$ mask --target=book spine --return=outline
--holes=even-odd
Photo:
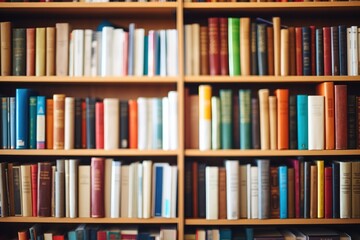
[[[73,149],[74,147],[75,133],[75,99],[72,97],[66,97],[65,100],[65,114],[64,119],[65,117],[64,124],[64,149],[68,150],[69,149]]]
[[[95,141],[95,109],[96,99],[94,98],[88,98],[90,97],[86,98],[86,148],[89,149],[95,149],[96,146]]]
[[[232,124],[232,90],[230,89],[221,89],[219,92],[220,98],[220,103],[221,105],[220,109],[221,115],[220,113],[221,119],[221,145],[222,149],[231,149],[232,147],[232,142],[233,136],[232,131],[233,133]]]
[[[46,61],[46,28],[36,28],[36,38],[35,36],[36,42],[35,40],[36,44],[35,51],[36,51],[35,56],[35,75],[38,76],[45,76],[46,74],[46,65],[45,67]]]
[[[295,95],[290,95],[289,100],[289,148],[292,149],[298,149],[297,134],[297,96]]]
[[[317,172],[317,166],[315,165],[311,165],[310,170],[310,180],[311,184],[310,185],[310,218],[317,218],[317,205],[318,207],[317,200],[318,193],[317,186],[318,188],[317,179],[318,181]]]
[[[290,27],[288,28],[289,32],[289,70],[289,75],[293,76],[296,75],[296,42],[295,27]],[[314,63],[315,65],[315,60]]]
[[[1,43],[0,50],[0,54],[1,59],[0,60],[1,66],[0,68],[1,72],[1,76],[10,76],[11,74],[11,66],[12,60],[11,62],[12,56],[11,49],[11,28],[12,30],[11,22],[1,22],[0,25],[0,39]]]
[[[32,200],[31,193],[32,195],[31,180],[31,169],[30,165],[21,165],[21,175],[20,173],[21,179],[21,184],[20,182],[21,190],[21,215],[24,217],[31,217],[32,215]]]
[[[316,29],[314,25],[311,25],[310,28],[310,43],[311,61],[311,74],[312,76],[316,76],[316,40],[315,42],[316,36],[315,38],[316,33]]]
[[[21,179],[20,166],[13,166],[13,181],[14,187],[13,185],[14,191],[14,215],[17,216],[21,216],[22,212],[21,207]]]
[[[305,161],[304,164],[304,218],[310,218],[310,184],[311,186],[310,177],[310,172],[311,162]]]
[[[240,89],[239,91],[239,95],[240,121],[240,149],[250,149],[251,147],[251,109],[251,90],[247,89]]]
[[[317,214],[317,218],[324,218],[324,214],[325,196],[325,174],[324,161],[322,160],[317,160],[316,162],[317,168],[318,174],[317,172],[318,182],[317,180],[318,188],[317,186],[318,194],[318,198],[317,196],[318,201]]]
[[[339,26],[338,26],[339,50],[339,75],[348,75],[348,73],[347,68],[348,70],[347,63],[347,47],[348,49],[347,43],[347,39],[346,26],[342,25],[341,25]]]
[[[91,160],[91,217],[105,217],[104,200],[104,179],[105,163],[105,159],[103,158],[97,158],[93,157]]]
[[[70,159],[69,162],[69,216],[70,218],[74,218],[78,217],[78,166],[79,160],[77,159]]]
[[[32,149],[36,149],[36,139],[37,115],[37,97],[35,96],[30,96],[29,101],[29,148]]]
[[[288,218],[287,207],[288,209],[287,196],[287,187],[288,189],[287,182],[287,166],[279,166],[278,170],[279,180],[279,192],[280,210],[280,217],[281,219]]]
[[[335,149],[347,149],[348,147],[348,142],[347,135],[348,137],[347,114],[347,85],[334,85],[335,113]]]
[[[332,167],[325,167],[325,186],[324,193],[325,191],[324,198],[324,217],[327,218],[331,218],[333,217],[332,210],[332,198],[333,194],[332,189]]]
[[[356,96],[354,95],[349,95],[347,101],[347,108],[348,132],[348,149],[355,149],[357,148],[356,143],[357,139],[356,132]]]
[[[69,75],[69,63],[68,65],[69,59],[69,24],[67,23],[57,23],[56,26],[56,75],[59,76],[65,76]]]
[[[280,72],[281,76],[288,76],[290,71],[289,62],[289,33],[288,29],[281,29],[281,55],[280,64],[281,68]]]
[[[31,175],[31,196],[32,212],[32,216],[35,217],[36,217],[38,213],[37,209],[38,211],[38,164],[35,163],[30,165]]]
[[[256,98],[252,98],[251,101],[251,127],[252,145],[252,149],[260,149],[260,137],[259,112],[259,100]]]
[[[226,174],[226,197],[227,215],[227,219],[238,219],[239,217],[239,166],[239,162],[236,160],[226,160],[225,162]]]
[[[308,96],[308,146],[309,150],[323,150],[324,148],[324,97],[322,96]]]
[[[315,43],[316,41],[316,74],[317,76],[321,76],[324,75],[324,55],[323,36],[323,29],[319,28],[321,29],[316,29],[316,33],[315,34],[316,38]]]
[[[302,48],[303,43],[302,42],[303,39],[302,34],[302,29],[301,27],[297,27],[295,28],[296,42],[296,75],[301,76],[303,75],[303,52]]]
[[[250,18],[245,17],[241,17],[243,18],[240,18],[240,63],[241,75],[247,76],[251,74],[251,64],[250,43]]]
[[[65,99],[65,95],[61,94],[54,94],[53,97],[53,113],[54,117],[53,126],[54,130],[53,131],[53,148],[56,149],[64,149],[64,125]]]
[[[278,167],[272,166],[270,168],[270,218],[279,218],[280,214],[279,209],[279,182]]]
[[[295,204],[295,172],[294,168],[288,168],[288,218],[295,218],[296,216],[296,212],[295,214],[296,209]],[[301,204],[300,206],[300,217],[303,217],[302,211],[303,211]],[[302,202],[301,203],[302,205]]]
[[[351,171],[352,165],[351,167],[352,162],[340,162],[340,167],[339,165],[340,170],[339,174],[340,182],[340,218],[351,218],[352,209],[351,208],[352,204],[351,199],[351,186],[352,182],[351,179]]]
[[[220,75],[221,70],[220,67],[220,29],[219,18],[209,18],[208,21],[209,41],[209,65],[210,75]]]
[[[16,147],[16,98],[14,97],[10,97],[10,130],[9,128],[10,134],[10,149],[15,149]]]
[[[332,208],[332,218],[340,218],[340,180],[339,176],[340,172],[340,166],[339,162],[333,161],[332,164]]]
[[[192,177],[198,174],[197,169],[197,162],[193,162],[191,165],[189,162],[185,165],[185,177],[184,175],[185,181],[185,185],[184,189],[185,197],[184,202],[185,200],[185,217],[189,218],[192,217],[196,218],[198,217],[197,212],[199,211],[195,211],[194,208],[193,199],[198,197],[198,191],[195,192],[195,187],[197,191],[198,182],[196,178],[196,180]],[[195,166],[196,164],[196,169],[194,170]],[[197,205],[196,203],[196,207],[197,209]]]
[[[257,23],[253,22],[251,24],[251,33],[250,37],[251,49],[251,75],[258,75],[258,48],[257,41],[258,39],[257,34],[257,30],[258,28]],[[266,26],[264,29],[264,34],[266,30]],[[266,46],[266,42],[264,42],[265,44]],[[266,62],[266,59],[265,60]]]
[[[233,119],[232,118],[233,127],[233,143],[232,143],[234,148],[240,148],[240,116],[239,95],[234,94],[233,97],[233,115],[232,113]],[[251,146],[251,141],[250,143],[250,148]],[[250,130],[251,132],[251,129]]]
[[[75,149],[81,149],[82,147],[81,139],[82,135],[82,99],[80,98],[75,98],[75,139],[74,141]]]
[[[267,53],[267,57],[268,71],[268,75],[274,75],[274,31],[273,27],[269,26],[266,28],[267,32]]]
[[[49,149],[53,149],[54,135],[53,136],[54,130],[54,104],[53,99],[46,99],[46,138],[45,136],[46,142],[46,148]]]
[[[232,76],[236,76],[240,75],[241,71],[240,66],[240,19],[238,18],[229,18],[228,21],[228,36],[229,64],[229,75]],[[211,41],[210,37],[209,40]]]
[[[162,109],[162,99],[160,98],[153,98],[151,99],[152,109],[152,117],[151,115],[152,121],[152,126],[151,126],[153,131],[152,140],[152,144],[151,148],[154,149],[162,149],[163,145],[162,138],[163,132],[162,134],[163,129],[162,114],[163,110]]]
[[[65,215],[65,161],[61,159],[57,160],[56,161],[55,182],[55,217],[64,217]]]
[[[203,75],[209,75],[209,61],[208,50],[209,42],[208,31],[208,27],[206,26],[200,26],[200,74]],[[226,61],[228,61],[227,58]]]
[[[211,122],[212,126],[211,131],[211,147],[213,150],[217,149],[221,149],[221,122],[220,103],[220,98],[216,96],[212,96],[214,97],[211,97],[211,104],[212,114],[211,112],[212,117]]]
[[[154,175],[155,179],[154,183],[155,185],[155,193],[154,208],[154,216],[162,216],[162,195],[163,187],[164,170],[164,166],[158,166],[154,165],[155,173]]]
[[[211,101],[212,89],[210,85],[200,85],[199,88],[199,149],[202,150],[209,150],[211,147]]]
[[[16,92],[16,149],[27,149],[29,146],[29,138],[28,140],[29,132],[29,98],[30,90],[28,89],[17,89]]]
[[[113,149],[117,149],[119,146],[119,116],[120,118],[119,107],[120,107],[119,100],[115,98],[105,98],[103,102],[104,107],[103,108],[103,113],[104,111],[103,118],[104,118],[103,123],[104,132],[103,133],[103,139],[104,143],[103,147],[108,150]]]
[[[323,50],[324,66],[324,75],[332,75],[332,71],[331,64],[332,66],[331,59],[331,28],[329,27],[323,27],[323,46],[324,52]]]
[[[128,101],[121,101],[120,104],[120,147],[123,148],[129,148],[129,106]]]
[[[352,212],[352,218],[359,218],[360,216],[360,195],[358,190],[360,187],[360,162],[356,161],[352,161],[352,171],[351,169],[352,175],[352,194],[351,192],[352,200],[352,208],[351,206]]]
[[[274,75],[276,76],[280,76],[280,51],[281,41],[280,36],[281,22],[280,17],[273,17],[272,20],[274,32]]]
[[[277,89],[276,91],[277,103],[277,121],[278,119],[277,125],[278,133],[277,131],[278,139],[278,143],[277,145],[279,150],[288,149],[289,149],[289,90],[287,89]]]
[[[312,66],[311,59],[311,32],[309,27],[302,27],[302,48],[303,74],[304,76],[308,76],[311,75],[311,64]]]
[[[37,208],[39,217],[50,217],[51,215],[51,190],[52,174],[51,163],[47,162],[40,162],[38,165],[38,194],[37,196],[38,200],[38,204]]]
[[[55,45],[55,36],[56,32],[55,31],[55,27],[47,27],[46,30],[46,51],[45,56],[46,72],[46,76],[54,76],[55,74],[55,50],[56,52]]]
[[[198,217],[201,218],[205,218],[206,216],[206,204],[205,206],[206,200],[206,164],[202,163],[200,163],[198,167],[198,180],[197,178],[198,184]],[[196,179],[193,180],[196,181]]]
[[[270,141],[269,120],[269,90],[267,89],[260,89],[258,93],[259,97],[260,127],[260,145],[262,150],[270,149]]]
[[[46,101],[45,96],[38,96],[37,99],[37,116],[36,125],[36,148],[39,149],[45,149],[45,144],[46,122],[46,117],[45,119],[46,113]]]
[[[8,149],[8,130],[9,132],[7,121],[8,98],[6,97],[1,97],[1,130],[2,134],[1,143],[2,144],[1,147],[3,149]]]
[[[104,149],[104,103],[102,102],[96,102],[95,105],[95,148],[98,149]]]
[[[171,137],[170,136],[169,144],[170,150],[177,150],[178,148],[178,92],[176,91],[169,91],[168,95],[169,103],[169,129],[170,129],[169,133]]]
[[[270,194],[269,196],[270,190],[270,161],[266,159],[259,159],[257,160],[258,172],[258,178],[259,204],[258,211],[259,213],[258,218],[261,219],[265,219],[270,218]]]
[[[138,127],[138,116],[137,101],[133,100],[129,100],[129,148],[133,149],[137,148],[138,144],[137,140],[138,138],[138,131],[137,133]]]
[[[13,59],[12,66],[12,75],[17,76],[24,76],[26,73],[26,29],[22,28],[15,28],[13,29],[12,42],[12,61]]]
[[[228,50],[228,19],[226,18],[220,18],[219,21],[220,32],[219,30],[220,38],[220,75],[227,75],[229,74],[228,57],[229,59]]]
[[[278,148],[278,140],[277,142],[278,137],[278,133],[277,127],[278,129],[277,122],[278,122],[277,115],[277,100],[276,96],[269,96],[268,100],[269,102],[269,120],[270,138],[270,149],[273,150],[277,150]]]
[[[251,215],[250,214],[251,219],[257,219],[259,215],[258,211],[259,201],[259,195],[258,186],[259,188],[258,181],[258,167],[256,166],[251,166],[250,169],[250,175],[248,172],[248,176],[250,176],[250,198],[251,210],[248,209]]]
[[[338,26],[333,26],[330,28],[331,42],[331,61],[332,65],[331,67],[333,76],[338,75],[339,75],[339,37]]]
[[[208,167],[210,166],[206,167],[206,178],[205,176],[206,182],[206,219],[218,219],[218,171],[218,167]]]
[[[220,167],[219,170],[219,212],[219,219],[227,219],[227,188],[226,179],[227,173],[226,168],[222,167]],[[197,191],[196,194],[197,196]]]

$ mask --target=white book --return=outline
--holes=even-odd
[[[135,28],[135,32],[134,36],[135,40],[134,49],[134,75],[137,76],[143,76],[144,74],[144,42],[145,30],[140,28],[136,29]]]
[[[124,30],[120,28],[119,29],[115,29],[113,33],[113,50],[112,74],[114,76],[124,76],[123,62],[124,48]]]
[[[46,117],[45,110],[46,106],[42,107],[43,106],[39,106],[39,99],[37,99],[37,105],[36,124],[36,141],[37,149],[45,148],[45,144],[46,128]]]
[[[112,163],[111,176],[111,212],[110,217],[113,218],[119,218],[120,216],[120,212],[121,208],[120,204],[121,196],[121,162],[119,161],[113,161]]]
[[[97,32],[95,31],[92,32],[91,51],[91,76],[97,76],[98,74],[98,47]]]
[[[106,150],[117,149],[119,148],[119,100],[116,98],[106,98],[103,100],[104,106],[104,149]]]
[[[221,123],[220,104],[220,98],[217,96],[212,96],[211,99],[211,117],[212,115],[211,123],[212,127],[211,128],[211,141],[212,149],[214,150],[221,149],[221,138],[220,140],[221,134]]]
[[[226,174],[226,189],[227,211],[227,219],[231,220],[234,219],[238,219],[239,217],[239,161],[237,160],[226,160],[225,162]]]
[[[111,178],[113,162],[114,160],[111,158],[107,158],[106,160],[105,158],[104,179],[104,201],[105,217],[111,217]]]
[[[162,133],[162,149],[165,150],[169,150],[170,148],[170,141],[169,116],[169,101],[168,97],[163,97],[162,100],[162,124],[163,122],[162,128],[163,126]]]
[[[146,135],[147,139],[146,140],[146,149],[152,149],[153,145],[153,133],[154,135],[153,126],[153,120],[152,115],[153,111],[153,107],[152,103],[151,98],[148,98],[146,103],[147,105],[146,113],[147,119],[146,125],[147,124],[146,128],[147,132]]]
[[[150,160],[145,160],[142,162],[143,168],[143,218],[150,218],[151,216],[151,191],[152,183],[152,161]]]
[[[169,29],[167,30],[166,31],[166,36],[167,50],[166,48],[167,56],[167,75],[170,76],[176,76],[178,73],[178,39],[177,30],[175,29]]]
[[[69,60],[68,64],[69,64],[68,68],[69,70],[69,75],[70,77],[74,76],[74,36],[73,32],[70,33],[69,42]]]
[[[64,118],[65,116],[64,127],[64,148],[65,150],[74,149],[75,129],[75,99],[72,97],[66,97],[65,100],[65,111]]]
[[[53,238],[53,234],[51,233],[44,233],[44,240],[52,240]]]
[[[84,35],[85,33],[84,40],[84,76],[91,76],[91,72],[92,50],[92,39],[93,31],[90,29],[86,29]]]
[[[211,166],[207,166],[205,172],[205,180],[206,200],[206,219],[218,219],[218,207],[219,203],[218,188],[218,181],[219,175],[218,177],[219,168],[217,167]]]
[[[139,97],[137,100],[138,110],[138,149],[141,150],[147,149],[147,138],[148,140],[147,133],[147,127],[148,123],[147,108],[148,108],[147,99],[143,97]]]
[[[200,24],[191,24],[192,34],[192,45],[193,43],[192,50],[192,66],[193,70],[192,71],[194,76],[196,76],[200,75]]]
[[[342,162],[341,160],[339,168],[340,170],[339,176],[340,180],[340,218],[351,218],[352,216],[352,198],[351,193],[352,179],[352,166],[351,162]]]
[[[163,113],[162,106],[162,99],[160,98],[151,98],[150,101],[151,106],[152,104],[151,110],[152,126],[151,125],[152,131],[152,144],[151,149],[162,149],[162,144],[163,146],[162,140],[162,136],[163,126],[162,122],[163,118],[162,113]]]
[[[98,31],[96,32],[97,46],[97,76],[101,76],[102,66],[102,44],[103,46],[102,41],[102,31]]]
[[[155,76],[156,74],[156,68],[155,64],[156,64],[155,56],[156,46],[156,42],[157,32],[154,30],[150,30],[148,34],[148,76]]]
[[[192,38],[192,28],[191,24],[186,24],[184,28],[185,34],[185,75],[188,76],[192,76],[193,74],[193,64],[192,43],[193,45]]]
[[[90,217],[90,198],[91,200],[90,191],[90,187],[91,189],[90,182],[90,171],[91,173],[90,165],[80,165],[78,169],[79,172],[78,177],[78,186],[79,192],[78,199],[79,213],[79,217]]]
[[[111,76],[112,74],[113,54],[113,34],[114,28],[110,26],[106,26],[102,28],[102,30],[101,59],[101,76]]]
[[[176,218],[177,200],[177,196],[178,174],[178,170],[177,166],[171,166],[171,187],[171,198],[170,217],[172,218]]]
[[[70,182],[70,174],[69,161],[67,158],[65,161],[65,217],[69,218],[70,216],[70,207],[69,203],[70,203],[69,197],[70,187],[69,180]]]
[[[248,199],[247,194],[248,188],[247,183],[248,185],[247,176],[248,169],[250,169],[250,164],[246,164],[244,165],[240,165],[239,170],[240,168],[240,173],[239,171],[240,176],[240,180],[239,185],[240,189],[239,194],[239,202],[240,202],[239,206],[240,218],[244,219],[247,218],[247,209]]]
[[[128,216],[128,207],[129,189],[129,165],[125,165],[121,166],[121,208],[120,216],[123,218],[127,218]]]
[[[138,216],[137,212],[138,206],[137,198],[138,196],[138,183],[137,185],[138,177],[138,162],[134,162],[130,164],[129,169],[129,185],[128,204],[128,217],[131,218],[137,218]]]
[[[324,96],[308,96],[308,146],[309,150],[323,150],[324,148],[324,137],[325,139],[324,132]]]
[[[170,145],[170,150],[177,150],[178,148],[178,95],[177,91],[171,91],[168,93],[169,105],[169,134],[170,142],[169,147]]]
[[[79,160],[75,159],[70,159],[69,162],[69,217],[72,218],[77,218],[78,216],[78,166]]]
[[[258,198],[258,167],[256,166],[251,166],[251,219],[257,219],[258,217],[258,203],[259,199]]]
[[[352,70],[353,69],[352,66],[352,54],[351,37],[351,27],[348,27],[346,31],[347,41],[347,65],[348,75],[351,76],[353,75]]]
[[[159,30],[160,40],[160,76],[167,76],[167,66],[166,68],[167,59],[166,44],[167,46],[166,37],[166,30]]]
[[[163,169],[163,178],[162,205],[162,217],[169,218],[170,218],[171,202],[171,179],[172,179],[171,175],[172,173],[171,166],[167,164]]]
[[[139,218],[143,218],[143,167],[142,163],[138,163],[137,166],[137,217]]]
[[[211,119],[211,100],[212,90],[210,85],[200,85],[199,88],[199,149],[202,150],[210,150],[211,148],[211,124],[212,126]]]
[[[83,73],[84,65],[84,30],[82,29],[76,29],[74,30],[73,31],[73,36],[74,40],[73,43],[74,43],[73,47],[74,61],[74,76],[83,76],[84,72]]]
[[[356,26],[351,26],[351,47],[352,55],[351,53],[352,59],[351,57],[352,64],[351,62],[352,70],[352,74],[353,76],[357,76],[358,74],[359,63],[358,50],[358,27]]]

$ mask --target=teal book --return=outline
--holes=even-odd
[[[247,89],[240,89],[239,92],[239,105],[240,111],[239,109],[240,117],[239,115],[240,123],[240,149],[250,149],[252,144],[251,133],[252,129],[251,128],[251,90]]]
[[[153,135],[152,144],[152,149],[162,149],[162,133],[163,128],[162,115],[162,99],[160,98],[153,98],[151,99],[152,109],[152,133],[153,131],[152,137]]]
[[[68,234],[68,240],[77,240],[77,234],[75,230],[71,231],[69,231]]]
[[[301,150],[307,150],[308,148],[308,96],[306,95],[297,95],[297,127],[298,145],[298,149]]]
[[[229,71],[229,75],[232,76],[238,76],[241,74],[240,63],[240,19],[238,18],[228,18],[228,39]]]
[[[211,123],[212,127],[211,128],[211,137],[212,149],[221,149],[221,123],[220,104],[220,98],[216,96],[213,96],[211,99],[211,118],[212,116]]]
[[[143,75],[146,76],[148,75],[148,35],[145,35],[144,38],[144,68],[143,68],[144,70]]]
[[[246,240],[253,240],[254,233],[254,229],[252,228],[245,228],[245,234]]]
[[[106,231],[106,235],[107,239],[116,240],[121,240],[121,232],[118,230],[108,230],[110,231]]]
[[[232,111],[233,113],[232,104],[232,90],[230,89],[220,89],[219,93],[220,97],[220,101],[221,123],[221,143],[222,149],[231,149],[232,147],[233,134],[232,121]]]
[[[26,88],[22,88],[20,89],[16,89],[16,103],[15,110],[16,119],[15,123],[16,125],[16,149],[28,149],[29,147],[29,101],[30,95],[34,95],[34,92],[31,90]]]
[[[279,200],[280,214],[280,218],[283,219],[288,217],[288,213],[287,209],[288,207],[287,198],[288,196],[287,191],[288,186],[287,181],[288,181],[287,172],[287,166],[280,166],[278,167],[279,185]]]
[[[45,128],[45,124],[46,118],[45,120],[46,108],[46,101],[45,96],[37,96],[37,116],[36,123],[37,123],[36,130],[36,148],[39,149],[45,149],[45,134],[46,130]]]
[[[231,240],[232,238],[232,233],[231,229],[225,228],[221,228],[220,230],[219,228],[220,238],[218,239],[223,240]]]
[[[36,149],[36,130],[37,122],[36,124],[37,118],[37,97],[35,96],[31,96],[29,99],[29,148],[32,149]]]

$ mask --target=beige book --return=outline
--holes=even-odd
[[[144,160],[142,164],[143,166],[143,218],[150,218],[151,216],[151,196],[152,176],[152,161],[150,160]]]
[[[207,166],[205,171],[206,177],[205,176],[206,202],[206,219],[218,219],[218,205],[219,201],[218,192],[218,177],[219,167],[209,166]]]
[[[112,171],[113,159],[109,158],[108,157],[105,161],[104,178],[105,176],[104,183],[105,187],[104,192],[104,201],[105,217],[111,217],[111,175]]]
[[[281,76],[288,76],[289,74],[289,61],[290,63],[289,54],[289,30],[287,29],[281,29]]]
[[[126,215],[130,218],[137,218],[138,216],[138,170],[138,166],[139,162],[134,162],[130,164],[129,169],[129,179],[128,177],[129,188],[128,186],[129,192],[127,196],[128,198],[128,215]]]
[[[284,239],[285,240],[296,240],[296,236],[289,230],[281,230],[281,234],[283,235]]]
[[[129,186],[129,165],[124,165],[122,166],[121,167],[121,217],[123,218],[127,218],[128,216],[128,204]]]
[[[192,66],[193,68],[192,72],[194,76],[196,76],[200,75],[200,25],[198,24],[191,24],[192,34]]]
[[[247,76],[251,74],[251,64],[250,66],[251,61],[250,56],[250,43],[251,45],[250,36],[250,18],[240,18],[240,63],[241,75],[243,75]]]
[[[353,161],[352,164],[352,218],[360,218],[360,162],[358,161]]]
[[[9,76],[12,74],[11,71],[11,61],[12,63],[11,56],[12,58],[11,53],[12,49],[11,44],[11,22],[1,22],[0,25],[0,52],[1,60],[0,58],[1,68],[1,76]]]
[[[65,95],[63,94],[54,94],[53,97],[53,121],[54,119],[53,126],[53,148],[56,149],[64,149],[64,121],[65,101]]]
[[[46,76],[54,76],[55,74],[55,37],[56,33],[55,31],[55,27],[47,27],[46,30]]]
[[[193,70],[192,65],[193,67],[192,58],[193,60],[192,47],[193,44],[192,39],[192,25],[190,24],[186,24],[188,25],[185,25],[185,63],[185,74],[186,76],[190,76],[193,75],[192,69]]]
[[[260,138],[261,148],[262,150],[266,150],[270,149],[270,139],[269,118],[269,90],[267,89],[261,89],[258,91],[259,99],[260,121]]]
[[[308,149],[311,150],[323,150],[324,148],[325,129],[324,114],[324,96],[308,96]]]
[[[247,165],[240,165],[240,175],[239,173],[240,180],[239,184],[240,188],[239,194],[240,192],[239,200],[240,208],[240,218],[244,219],[247,218],[247,190],[248,192],[247,185]]]
[[[64,149],[68,150],[70,149],[74,149],[75,131],[75,99],[72,97],[66,97],[65,100],[65,116],[64,125]]]
[[[46,67],[45,69],[46,63],[46,28],[36,28],[36,35],[35,39],[36,43],[35,52],[35,75],[38,76],[45,76],[46,74]]]
[[[276,96],[269,96],[269,116],[270,142],[270,149],[273,150],[277,150],[277,100]]]
[[[281,35],[280,31],[281,27],[280,17],[273,17],[273,21],[274,37],[274,75],[276,76],[280,76],[280,60],[281,56],[280,51],[281,53]]]
[[[82,165],[77,169],[79,170],[78,175],[78,184],[79,196],[78,200],[79,212],[79,217],[90,217],[90,198],[91,200],[90,191],[90,180],[91,182],[90,173],[90,165]]]
[[[68,64],[69,58],[69,28],[70,28],[68,23],[57,23],[56,26],[56,75],[59,76],[67,76],[69,73],[68,69],[69,63]]]
[[[352,172],[351,174],[352,167],[352,163],[350,162],[340,162],[340,175],[339,173],[340,181],[340,218],[351,218],[352,208],[351,210],[352,204],[351,189],[352,183],[351,178]]]
[[[31,217],[32,215],[32,206],[31,187],[31,170],[30,165],[21,165],[21,208],[22,216],[25,217]]]

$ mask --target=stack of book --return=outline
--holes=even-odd
[[[27,164],[9,163],[4,162],[0,163],[0,194],[1,198],[0,207],[2,217],[11,216],[67,217],[71,218],[84,217],[103,218],[149,218],[153,217],[176,218],[177,214],[177,193],[178,173],[177,166],[172,166],[168,163],[153,163],[150,159],[142,162],[134,162],[129,165],[124,165],[119,161],[110,158],[92,157],[90,165],[80,165],[80,159],[62,159],[56,160],[56,166],[48,162],[43,162]]]

